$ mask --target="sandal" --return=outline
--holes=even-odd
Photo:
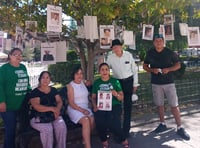
[[[103,148],[110,148],[109,145],[103,145]]]
[[[103,142],[102,143],[103,148],[110,148],[108,141],[107,140]]]
[[[130,148],[130,145],[128,144],[123,145],[124,148]]]

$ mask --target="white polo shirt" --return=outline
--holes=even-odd
[[[116,56],[116,54],[114,54],[114,53],[108,56],[107,62],[110,67],[111,68],[113,73],[113,77],[117,78],[118,79],[124,79],[129,77],[133,75],[134,82],[133,86],[137,86],[139,85],[138,82],[138,73],[137,69],[138,69],[132,56],[128,51],[123,51],[123,53],[121,57]]]

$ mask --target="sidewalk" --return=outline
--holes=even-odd
[[[176,125],[174,120],[169,112],[166,113],[166,122],[168,126],[168,130],[165,132],[161,134],[156,134],[152,132],[157,126],[158,124],[158,119],[156,114],[149,114],[139,118],[132,121],[131,136],[128,138],[131,148],[200,148],[200,141],[199,143],[200,137],[200,105],[196,104],[195,106],[192,106],[185,109],[181,109],[182,123],[186,130],[190,135],[191,139],[188,141],[186,141],[180,138],[176,133]],[[101,143],[98,137],[94,136],[96,137],[92,137],[92,148],[102,148]],[[83,148],[83,145],[79,142],[75,142],[71,143],[68,143],[68,148]],[[111,138],[109,140],[111,148],[122,148],[122,146],[116,142]]]

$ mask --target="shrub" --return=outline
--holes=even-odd
[[[80,66],[80,62],[62,62],[54,64],[53,64],[48,67],[48,71],[52,74],[52,81],[55,82],[59,83],[63,85],[67,85],[65,84],[69,83],[72,69],[77,66]]]

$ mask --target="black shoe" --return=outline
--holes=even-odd
[[[161,122],[158,127],[154,130],[155,133],[159,133],[163,132],[167,130],[167,126],[162,124]]]
[[[185,128],[181,128],[177,130],[177,134],[182,138],[186,140],[190,140],[190,136],[189,135],[184,129]]]

